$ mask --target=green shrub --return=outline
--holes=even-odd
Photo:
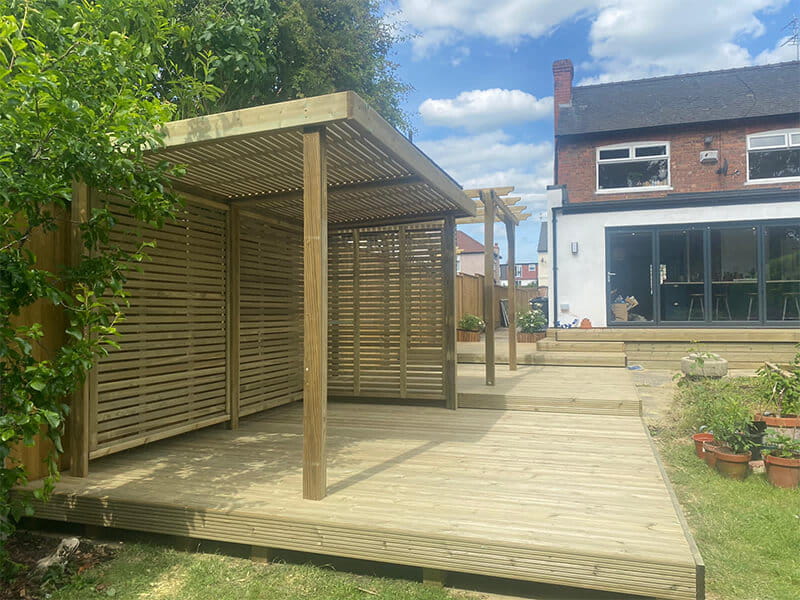
[[[458,329],[467,331],[480,332],[484,330],[485,324],[483,320],[476,316],[471,314],[464,314],[458,324]]]
[[[517,323],[518,331],[522,333],[531,333],[542,332],[547,329],[547,319],[541,310],[533,309],[528,311],[518,313],[517,318]]]
[[[781,458],[800,458],[800,439],[794,439],[786,435],[775,434],[767,438],[764,453]]]
[[[707,429],[714,434],[715,443],[729,448],[735,453],[745,453],[753,446],[752,441],[749,435],[749,431],[753,421],[753,409],[741,399],[731,395],[722,395],[713,399],[707,406]]]
[[[800,415],[800,352],[798,352],[787,369],[776,370],[765,365],[757,371],[757,376],[769,390],[768,400],[771,409],[782,415]]]

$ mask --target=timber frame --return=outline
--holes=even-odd
[[[341,386],[342,374],[355,386],[349,395],[362,400],[374,395],[391,401],[395,375],[401,379],[399,399],[437,401],[456,409],[455,284],[455,219],[475,217],[475,206],[457,183],[352,92],[344,92],[167,123],[164,129],[164,146],[148,154],[148,160],[185,164],[186,174],[172,184],[187,200],[176,221],[153,231],[129,219],[123,200],[99,198],[84,186],[75,185],[72,222],[76,229],[94,205],[104,205],[117,215],[121,227],[109,243],[124,246],[137,236],[152,236],[158,240],[143,273],[131,274],[131,316],[122,328],[124,348],[103,359],[74,399],[70,435],[72,475],[86,477],[91,459],[215,424],[238,429],[240,417],[296,400],[303,400],[303,498],[319,500],[326,496],[326,444],[329,371],[337,373],[331,383]],[[368,327],[377,320],[389,324],[395,301],[401,310],[399,329],[385,334]],[[370,280],[399,267],[399,285],[389,277],[383,291]],[[376,348],[397,360],[358,353]],[[331,288],[337,319],[328,311]],[[330,240],[337,240],[337,254],[329,255]],[[424,303],[436,298],[436,311]]]
[[[509,281],[508,308],[508,369],[514,372],[517,368],[516,311],[516,300],[514,270],[516,263],[515,232],[520,220],[526,220],[530,215],[523,212],[525,207],[513,206],[521,199],[517,197],[500,198],[514,191],[514,186],[502,187],[473,189],[465,190],[464,194],[470,198],[479,198],[476,216],[459,219],[459,223],[465,224],[482,222],[484,226],[484,295],[485,351],[484,355],[485,371],[485,382],[487,386],[495,386],[495,345],[496,311],[494,291],[494,265],[492,248],[494,247],[494,222],[499,221],[505,225],[508,248]]]

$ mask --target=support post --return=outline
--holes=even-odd
[[[504,221],[506,229],[508,248],[508,313],[509,317],[508,330],[508,358],[509,370],[513,371],[517,370],[516,316],[516,268],[515,245],[515,223],[506,217]]]
[[[70,419],[70,472],[73,477],[84,477],[88,476],[89,465],[91,408],[91,386],[94,378],[90,372],[85,382],[72,395]],[[70,221],[71,225],[70,250],[70,260],[73,267],[79,264],[84,250],[80,228],[81,224],[88,220],[90,207],[89,205],[90,191],[86,184],[74,181],[73,186]]]
[[[303,132],[304,166],[304,394],[303,493],[305,499],[322,500],[326,494],[327,378],[327,253],[328,249],[327,230],[327,176],[325,128],[309,128]]]
[[[447,215],[444,221],[442,249],[443,277],[443,327],[444,365],[443,382],[446,407],[453,410],[457,409],[457,380],[456,376],[457,362],[456,321],[456,227],[455,218],[451,215]]]
[[[240,401],[240,276],[241,268],[240,217],[240,206],[232,205],[229,210],[227,217],[227,238],[228,248],[226,268],[227,276],[227,336],[226,340],[227,350],[227,378],[230,420],[228,422],[229,429],[238,429],[239,425]]]
[[[491,190],[480,190],[480,198],[484,205],[484,311],[485,333],[485,375],[486,385],[491,386],[495,385],[495,317],[497,308],[494,300],[494,243],[495,199]]]

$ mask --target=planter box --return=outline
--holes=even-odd
[[[697,354],[693,353],[688,356],[681,359],[681,370],[684,375],[698,377],[723,377],[727,374],[728,368],[728,361],[716,354],[706,357],[699,357]],[[702,359],[702,366],[698,363],[698,359]]]
[[[766,423],[767,426],[777,428],[800,428],[800,417],[788,417],[766,416],[759,413],[754,416],[754,421],[760,421]]]
[[[545,332],[525,333],[517,332],[517,343],[534,343],[545,338],[547,334]]]
[[[479,342],[481,338],[481,333],[476,331],[471,331],[459,329],[457,331],[457,341],[468,342]]]

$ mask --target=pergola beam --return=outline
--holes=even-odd
[[[304,376],[303,399],[304,403],[303,484],[303,498],[313,500],[322,500],[327,494],[327,457],[326,448],[327,426],[327,190],[327,172],[325,128],[306,129],[303,134],[304,214]]]
[[[406,176],[395,179],[369,182],[359,182],[329,186],[328,191],[329,197],[344,192],[367,193],[391,188],[412,186],[422,184],[423,180],[417,176]],[[272,202],[299,201],[303,198],[303,190],[295,190],[251,197],[235,198],[230,200],[230,204],[245,207],[258,206]]]
[[[462,192],[469,198],[481,198],[482,192],[488,192],[493,191],[498,196],[504,196],[514,191],[515,187],[513,186],[508,186],[504,187],[485,188],[471,189],[467,189]]]

